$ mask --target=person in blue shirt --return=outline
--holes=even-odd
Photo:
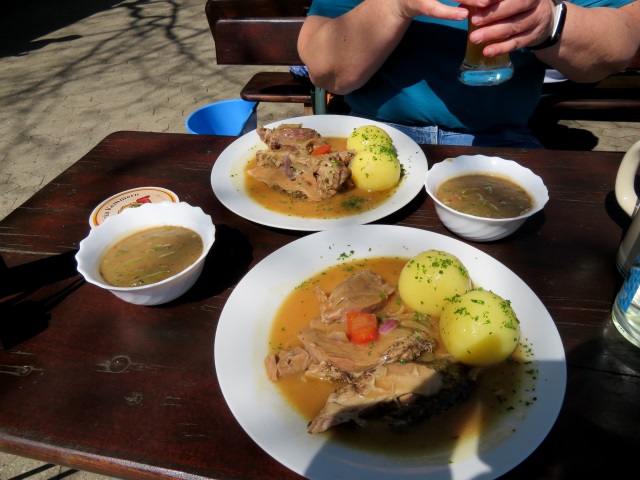
[[[614,73],[624,70],[640,47],[640,0],[572,0],[561,7],[559,0],[463,0],[456,2],[445,0],[313,0],[298,40],[298,50],[313,84],[335,94],[344,95],[353,115],[385,122],[403,131],[420,143],[530,147],[542,148],[527,126],[538,103],[546,69],[553,68],[571,80],[583,83],[596,82]],[[466,7],[477,7],[470,19],[476,27],[470,38],[473,43],[488,43],[482,52],[487,58],[509,53],[515,69],[513,78],[500,85],[486,87],[468,86],[457,80],[457,73],[465,54],[469,11]],[[557,29],[559,7],[566,13],[563,29]]]

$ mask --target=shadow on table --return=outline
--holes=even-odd
[[[69,282],[68,280],[79,275],[76,269],[75,254],[76,250],[52,256],[10,268],[0,259],[0,347],[10,349],[45,330],[50,319],[50,313],[53,308],[84,283],[84,279],[78,278]]]
[[[601,339],[583,345],[567,354],[567,387],[560,412],[552,428],[539,445],[532,445],[533,451],[506,473],[501,470],[510,457],[518,457],[518,451],[506,442],[500,457],[489,453],[478,455],[477,463],[466,468],[464,476],[476,480],[493,479],[499,476],[503,480],[531,480],[545,478],[622,478],[635,466],[637,452],[640,445],[640,412],[637,398],[629,393],[636,389],[628,384],[640,383],[640,356],[637,349],[623,338],[612,324],[604,329]],[[346,456],[337,443],[327,442],[314,457],[303,474],[311,478],[326,478],[338,468],[343,478],[364,477],[373,480],[411,475],[442,479],[453,478],[455,464],[432,467],[404,462],[394,468],[393,461],[383,466],[379,461],[367,462],[366,453]],[[544,408],[545,397],[540,390],[536,402]],[[597,365],[591,365],[593,357],[599,359]]]
[[[455,443],[436,452],[425,450],[425,454],[421,455],[419,446],[407,446],[413,451],[405,457],[396,444],[402,442],[401,432],[389,432],[388,438],[383,436],[376,451],[365,451],[361,442],[345,444],[333,439],[322,445],[302,474],[309,478],[331,478],[339,472],[340,478],[366,478],[370,480],[384,480],[392,478],[428,478],[436,480],[446,480],[463,477],[475,480],[493,480],[506,474],[505,478],[547,478],[542,474],[549,464],[547,456],[536,463],[527,460],[552,428],[563,401],[564,385],[564,365],[557,360],[540,361],[535,368],[532,364],[524,363],[520,374],[525,376],[524,383],[531,382],[528,386],[522,386],[521,394],[510,400],[496,400],[509,416],[500,423],[491,423],[492,428],[485,432],[480,432],[480,442]],[[472,409],[475,415],[483,418],[496,410],[496,405],[493,401],[476,400]],[[509,476],[509,470],[519,465],[523,466],[517,475]],[[433,399],[437,405],[445,399]],[[537,372],[533,376],[530,372],[532,368]],[[399,452],[394,459],[393,451]],[[386,452],[382,457],[378,452]],[[558,461],[552,456],[554,463]]]
[[[206,259],[201,275],[192,288],[179,298],[165,305],[172,305],[203,300],[219,294],[227,289],[232,287],[240,281],[248,271],[253,259],[253,248],[249,239],[238,230],[219,223],[216,227],[215,241]],[[163,304],[157,307],[163,308]]]
[[[555,426],[539,448],[522,464],[510,472],[503,479],[574,478],[624,478],[629,470],[635,468],[637,462],[636,457],[640,444],[640,411],[638,407],[638,398],[629,393],[636,390],[632,385],[640,383],[640,357],[638,349],[621,336],[612,323],[608,323],[598,340],[585,343],[567,353],[568,374],[567,389],[563,406]],[[553,472],[544,467],[552,461]],[[592,363],[592,358],[599,358],[597,365]]]
[[[52,309],[86,282],[79,274],[75,257],[77,251],[73,250],[10,268],[0,260],[0,348],[10,349],[46,330],[49,324]],[[253,250],[248,238],[238,231],[225,225],[217,225],[214,245],[208,255],[200,277],[193,287],[186,293],[172,302],[158,306],[159,308],[189,302],[200,301],[218,294],[238,283],[248,271],[253,259]]]
[[[558,123],[558,120],[550,119],[543,123],[534,123],[530,126],[533,132],[546,149],[563,150],[591,151],[598,145],[599,139],[589,130],[577,128],[572,128]]]

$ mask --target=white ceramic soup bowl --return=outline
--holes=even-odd
[[[100,225],[93,228],[87,237],[81,241],[76,258],[79,273],[83,275],[86,281],[111,292],[121,299],[133,304],[150,306],[166,303],[179,297],[192,287],[201,274],[205,259],[215,240],[215,228],[210,216],[204,213],[201,208],[192,206],[184,202],[175,203],[166,201],[165,202],[146,204],[137,208],[128,209],[117,215],[109,217]],[[104,254],[115,242],[139,231],[164,225],[188,228],[199,234],[203,242],[203,251],[196,261],[180,273],[156,283],[137,287],[116,287],[106,283],[99,271],[100,260]]]
[[[548,191],[541,178],[528,169],[511,160],[481,155],[467,155],[445,160],[432,166],[426,176],[425,184],[426,190],[433,200],[437,214],[445,227],[458,236],[471,241],[482,242],[494,241],[506,237],[514,232],[530,217],[542,209],[549,199]],[[480,217],[459,212],[438,200],[436,194],[439,186],[448,179],[467,174],[482,174],[495,175],[509,179],[525,189],[531,196],[533,200],[533,208],[525,214],[517,217],[498,219]]]

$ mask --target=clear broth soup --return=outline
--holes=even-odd
[[[523,215],[533,208],[533,198],[523,187],[508,179],[497,176],[482,174],[470,174],[455,177],[445,181],[438,188],[436,194],[437,199],[449,207],[463,213],[479,217],[490,218],[513,218]]]

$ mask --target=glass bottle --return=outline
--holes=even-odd
[[[638,347],[640,347],[640,256],[637,256],[633,265],[614,302],[612,313],[613,322],[617,329],[625,338]]]

